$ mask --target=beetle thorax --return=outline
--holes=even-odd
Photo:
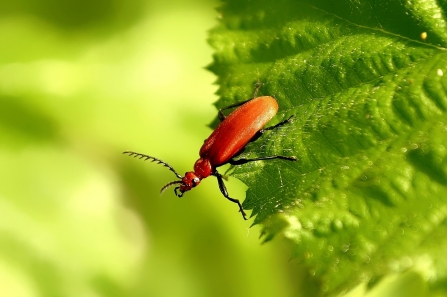
[[[210,160],[206,158],[201,158],[197,160],[194,166],[194,173],[201,179],[208,177],[212,174],[213,170],[213,166],[211,164]]]

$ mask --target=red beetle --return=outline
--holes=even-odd
[[[222,110],[219,110],[219,117],[222,121],[219,125],[204,143],[201,148],[199,153],[200,157],[196,162],[194,166],[194,171],[186,172],[184,178],[174,170],[172,166],[161,160],[151,156],[131,151],[122,152],[125,154],[147,160],[155,161],[170,169],[180,179],[167,184],[160,190],[162,192],[172,185],[179,184],[175,189],[175,193],[178,197],[182,197],[184,193],[199,185],[201,180],[212,175],[217,178],[220,190],[225,197],[231,201],[238,204],[242,216],[246,220],[246,215],[239,200],[229,197],[222,175],[218,172],[216,168],[225,164],[229,163],[233,165],[238,165],[253,161],[265,160],[278,158],[293,161],[298,160],[293,156],[280,156],[276,155],[256,158],[252,159],[243,159],[233,160],[232,158],[240,153],[244,148],[248,142],[256,139],[266,131],[283,125],[289,122],[292,116],[285,120],[271,127],[263,129],[264,125],[274,117],[278,110],[278,105],[276,99],[270,96],[261,96],[238,104],[232,105],[226,108],[239,107],[226,117],[223,115]]]

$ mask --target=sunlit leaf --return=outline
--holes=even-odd
[[[220,100],[219,107],[251,98],[256,81],[263,83],[259,94],[275,96],[281,106],[274,123],[294,114],[294,123],[269,132],[246,148],[245,157],[279,154],[298,157],[298,163],[279,160],[251,163],[236,167],[233,175],[247,184],[249,188],[244,205],[255,216],[254,223],[264,223],[266,240],[280,233],[294,243],[296,255],[321,283],[321,290],[333,293],[348,289],[362,281],[372,281],[385,274],[413,268],[421,272],[431,285],[437,285],[447,277],[445,250],[447,246],[447,152],[446,81],[447,63],[444,7],[437,2],[417,1],[260,1],[256,2],[227,0],[222,6],[220,23],[211,33],[210,42],[215,49],[214,63],[209,68],[218,75]]]

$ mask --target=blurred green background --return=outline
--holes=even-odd
[[[199,0],[189,1],[98,0],[92,1],[19,0],[0,2],[0,229],[0,296],[295,296],[304,291],[313,292],[308,279],[290,259],[291,253],[280,239],[262,246],[258,237],[261,229],[243,221],[234,204],[228,202],[220,193],[215,178],[205,179],[200,187],[178,199],[170,189],[160,198],[159,189],[175,177],[172,173],[161,166],[123,156],[122,150],[133,150],[159,157],[172,165],[181,173],[191,170],[203,141],[212,131],[206,125],[216,117],[215,75],[203,68],[212,62],[212,50],[206,42],[207,31],[217,23],[216,1]],[[243,198],[245,189],[241,182],[230,178],[229,190],[233,197]]]

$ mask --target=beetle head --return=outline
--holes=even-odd
[[[197,176],[194,172],[187,172],[184,177],[180,180],[171,182],[167,184],[161,189],[161,193],[162,193],[168,188],[173,185],[180,184],[180,186],[177,186],[174,190],[176,196],[181,197],[183,196],[184,192],[188,191],[200,184],[201,178]]]

